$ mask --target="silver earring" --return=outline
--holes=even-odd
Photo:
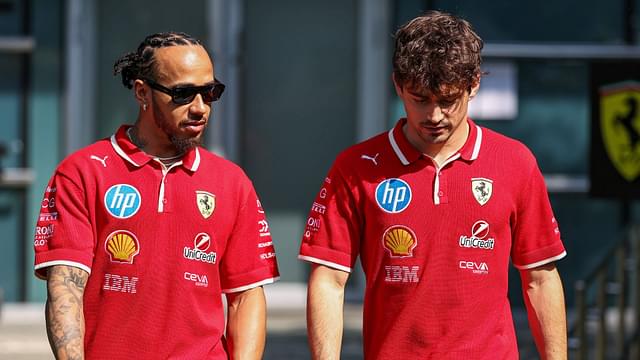
[[[147,105],[145,102],[143,105],[143,111],[146,111],[147,109]]]

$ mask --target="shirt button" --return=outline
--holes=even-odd
[[[439,191],[438,194],[438,196],[442,196],[445,194],[441,191]]]
[[[166,204],[167,203],[167,199],[165,198],[161,201]]]

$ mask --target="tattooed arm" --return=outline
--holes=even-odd
[[[84,270],[74,267],[62,265],[57,265],[49,268],[47,282],[48,296],[46,304],[46,323],[48,339],[56,359],[80,360],[84,359],[84,333],[85,327],[83,311],[83,295],[89,274]]]

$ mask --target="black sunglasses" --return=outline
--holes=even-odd
[[[201,95],[204,102],[209,103],[219,100],[226,86],[216,79],[213,84],[211,84],[200,86],[177,86],[170,88],[163,86],[150,79],[142,79],[152,88],[162,92],[171,96],[172,102],[179,105],[188,104],[192,102],[197,94]]]

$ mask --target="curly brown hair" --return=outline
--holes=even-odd
[[[408,86],[426,91],[438,97],[455,92],[463,92],[471,89],[477,82],[482,74],[480,69],[481,59],[480,53],[483,46],[483,41],[473,30],[469,22],[450,14],[438,11],[431,11],[410,21],[401,27],[395,34],[395,49],[393,59],[393,72],[396,83],[401,87]]]

